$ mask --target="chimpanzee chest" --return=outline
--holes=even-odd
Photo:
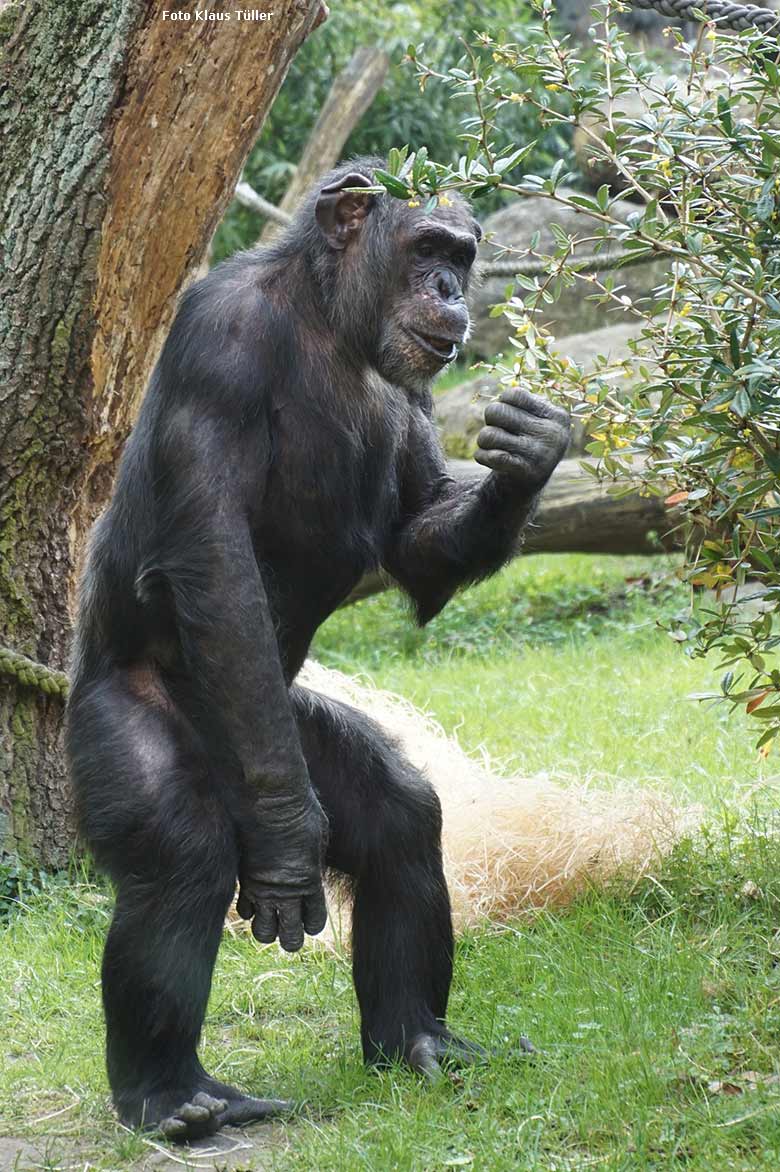
[[[394,394],[383,400],[377,396],[357,402],[348,421],[325,409],[285,410],[275,413],[272,429],[273,454],[265,494],[254,525],[256,549],[279,630],[287,633],[287,642],[307,644],[319,624],[348,596],[365,572],[378,566],[399,514],[399,485],[402,451],[408,425],[408,411]]]

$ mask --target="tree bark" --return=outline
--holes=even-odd
[[[544,491],[534,521],[527,529],[517,547],[515,554],[575,552],[598,554],[649,554],[675,548],[678,542],[676,528],[681,518],[675,511],[667,509],[662,497],[641,497],[638,491],[619,497],[609,495],[606,485],[584,471],[576,458],[561,461]],[[393,579],[383,572],[366,575],[347,601],[347,605],[395,586]],[[449,464],[450,470],[458,480],[468,481],[486,476],[488,471],[471,461],[453,460]]]
[[[66,663],[74,574],[85,531],[105,502],[115,467],[183,282],[196,268],[234,188],[249,150],[301,41],[325,13],[320,0],[276,0],[268,21],[237,20],[237,13],[259,8],[259,0],[237,0],[208,6],[230,21],[196,21],[194,2],[177,5],[191,15],[190,21],[163,20],[168,0],[0,0],[0,443],[0,643],[58,669]],[[53,867],[66,861],[72,839],[62,748],[62,704],[8,678],[0,678],[0,848]]]
[[[294,212],[300,200],[319,177],[337,162],[347,138],[371,104],[382,85],[388,69],[389,59],[385,52],[375,47],[365,46],[356,50],[346,67],[335,79],[307,143],[292,180],[279,206],[280,211],[289,214]],[[269,219],[263,229],[260,239],[263,244],[269,242],[279,230],[279,223]]]

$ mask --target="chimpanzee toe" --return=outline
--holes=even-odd
[[[468,1066],[487,1061],[488,1055],[484,1048],[474,1043],[451,1034],[447,1031],[441,1034],[431,1034],[425,1033],[417,1035],[408,1046],[405,1057],[407,1063],[411,1068],[430,1080],[435,1082],[443,1076],[445,1068]]]
[[[178,1142],[185,1142],[202,1138],[216,1133],[227,1121],[226,1116],[228,1104],[225,1099],[216,1099],[203,1092],[198,1092],[192,1099],[185,1102],[170,1115],[160,1121],[158,1129],[166,1139]]]

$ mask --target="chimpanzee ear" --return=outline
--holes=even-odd
[[[323,234],[331,247],[342,251],[360,230],[376,199],[373,194],[363,194],[347,190],[351,188],[371,188],[373,185],[367,177],[359,173],[350,173],[335,183],[323,188],[317,201],[315,213],[317,222]]]
[[[474,235],[478,244],[482,240],[483,236],[483,230],[481,224],[475,219],[473,222]]]

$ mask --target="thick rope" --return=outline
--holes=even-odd
[[[0,647],[0,675],[16,679],[22,685],[34,688],[48,695],[65,699],[69,689],[69,682],[66,673],[52,669],[8,648]]]
[[[574,254],[567,258],[566,267],[581,273],[591,273],[653,262],[660,258],[656,252],[633,253],[629,251],[622,251],[616,255],[589,253],[578,256]],[[524,275],[541,275],[550,273],[550,262],[533,259],[520,259],[514,260],[510,258],[480,265],[478,270],[481,277],[490,277]]]
[[[731,0],[628,0],[633,7],[654,11],[674,19],[696,21],[696,11],[704,14],[707,20],[712,20],[738,31],[743,31],[753,28],[776,34],[780,31],[780,18],[776,12],[754,5],[745,5],[731,2]]]

